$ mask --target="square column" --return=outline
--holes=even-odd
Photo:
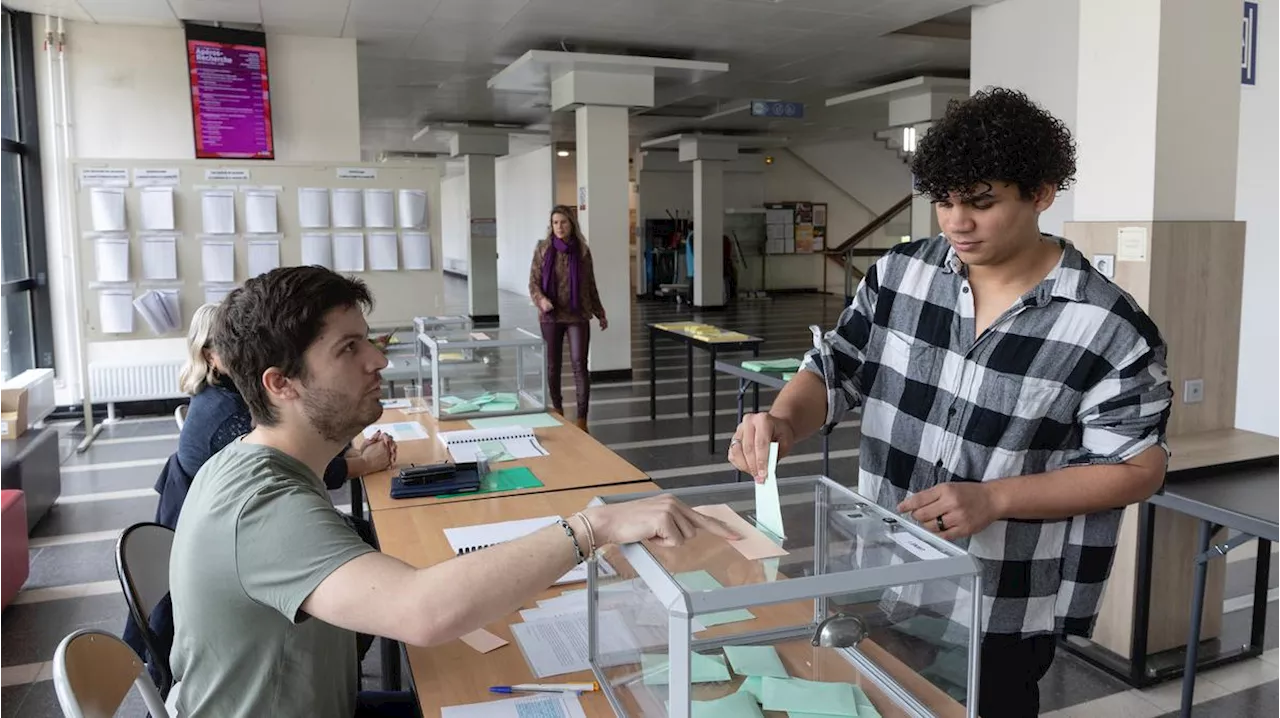
[[[699,159],[693,162],[694,218],[694,245],[695,271],[693,291],[693,304],[699,308],[724,306],[723,249],[722,239],[724,222],[724,186],[723,161]]]
[[[591,249],[597,286],[609,320],[608,341],[597,335],[590,345],[589,364],[591,372],[624,372],[629,375],[631,368],[631,335],[629,251],[629,195],[628,180],[629,136],[627,107],[584,105],[575,109],[577,153],[577,195],[578,223]]]
[[[470,154],[464,157],[467,193],[469,199],[468,288],[468,313],[475,322],[496,323],[499,317],[498,291],[495,178],[495,159],[493,155]]]

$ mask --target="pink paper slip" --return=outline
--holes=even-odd
[[[695,506],[695,511],[721,521],[742,538],[728,542],[746,558],[752,560],[784,556],[790,553],[776,544],[765,534],[742,518],[739,514],[726,504]]]
[[[500,647],[507,645],[507,641],[483,629],[480,629],[459,637],[462,641],[472,648],[481,653],[487,653]]]

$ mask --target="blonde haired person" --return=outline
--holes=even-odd
[[[196,396],[209,384],[216,374],[215,364],[210,345],[210,333],[218,307],[218,303],[206,303],[198,308],[193,315],[188,333],[188,357],[181,370],[179,381],[181,391],[190,396]]]

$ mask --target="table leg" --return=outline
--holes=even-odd
[[[709,365],[709,375],[710,379],[709,396],[708,441],[708,454],[714,454],[716,450],[715,443],[715,427],[717,403],[716,380],[716,372],[715,365],[717,357],[717,350],[714,344],[710,347],[709,354],[710,358]]]
[[[829,478],[831,478],[829,466],[829,433],[824,432],[822,438],[822,455],[823,475]]]
[[[387,691],[399,691],[401,686],[401,672],[399,643],[389,638],[381,637],[380,642],[382,669],[382,690]]]
[[[1195,561],[1190,627],[1187,642],[1184,669],[1180,715],[1184,718],[1190,718],[1194,691],[1203,608],[1209,557],[1208,553],[1214,528],[1211,522],[1201,521],[1199,527],[1198,551]]]
[[[351,515],[357,518],[364,519],[364,503],[363,480],[361,476],[350,480],[349,483],[351,499]]]
[[[656,352],[655,348],[656,338],[656,329],[650,326],[648,342],[650,365],[650,380],[649,385],[650,395],[649,400],[651,421],[656,421]]]
[[[1257,551],[1254,593],[1251,624],[1251,647],[1261,652],[1264,646],[1268,602],[1267,598],[1269,585],[1269,567],[1271,555],[1271,542],[1264,539],[1257,539]]]
[[[1131,632],[1131,644],[1129,678],[1130,685],[1137,686],[1147,685],[1149,680],[1147,673],[1147,652],[1149,631],[1151,596],[1151,582],[1154,551],[1156,507],[1152,504],[1143,501],[1138,510],[1138,538],[1133,621]]]
[[[757,383],[752,383],[753,399],[753,413],[759,413],[760,409],[759,392],[760,385]],[[759,344],[753,346],[753,358],[759,358]]]
[[[737,426],[741,425],[745,412],[745,395],[747,388],[748,381],[744,378],[738,378],[738,387],[736,400],[737,402],[737,422],[735,425],[735,433]],[[735,482],[742,480],[743,473],[734,467],[733,473]]]
[[[693,394],[694,390],[693,369],[693,345],[691,341],[686,341],[686,360],[687,382],[687,416],[692,417],[694,412],[694,408]]]

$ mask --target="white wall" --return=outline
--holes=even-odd
[[[194,159],[194,140],[184,40],[180,29],[65,22],[67,44],[65,55],[71,158]],[[278,161],[360,161],[360,139],[355,40],[268,35],[268,61],[273,97],[273,127]],[[67,164],[57,162],[57,138],[49,95],[51,87],[57,92],[58,69],[55,63],[51,77],[43,50],[43,22],[37,20],[33,27],[46,205],[45,218],[49,243],[50,276],[59,403],[79,402],[77,357],[80,352],[75,312],[71,302],[71,246],[61,220],[64,209],[55,199],[66,195],[56,184],[56,176],[67,174]],[[186,351],[182,339],[148,343],[148,355],[182,357]],[[118,349],[120,343],[108,342],[92,346],[94,356],[106,356]]]
[[[467,275],[469,235],[469,208],[468,191],[465,174],[446,178],[442,183],[441,219],[442,223],[442,252],[444,259],[444,270]]]
[[[1005,0],[992,5],[973,7],[971,19],[971,36],[970,93],[990,86],[998,86],[1021,90],[1075,132],[1079,66],[1080,0]],[[1069,190],[1057,197],[1053,206],[1040,216],[1040,231],[1061,235],[1063,223],[1074,219],[1074,191]],[[1035,58],[1053,58],[1042,63]],[[1052,28],[1051,32],[1031,28]]]
[[[866,138],[798,145],[789,149],[852,198],[855,203],[876,216],[888,209],[912,191],[910,172],[905,163],[881,142],[872,138]],[[847,232],[838,238],[841,242],[853,232]]]
[[[1259,10],[1258,65],[1257,86],[1241,86],[1236,197],[1236,218],[1247,223],[1238,375],[1236,428],[1280,436],[1280,416],[1276,399],[1280,392],[1280,373],[1277,366],[1280,349],[1275,312],[1280,300],[1275,274],[1280,261],[1280,224],[1278,220],[1277,197],[1280,193],[1277,172],[1280,161],[1277,138],[1280,121],[1277,74],[1280,70],[1277,45],[1280,41],[1280,1],[1261,0]]]
[[[566,157],[554,156],[554,204],[559,204],[571,206],[577,206],[577,184],[576,177],[577,171],[576,158],[572,153]]]
[[[496,176],[498,279],[498,288],[524,295],[527,291],[531,258],[537,242],[546,235],[550,210],[553,204],[552,161],[554,156],[552,147],[548,146],[519,155],[509,155],[496,160]]]

